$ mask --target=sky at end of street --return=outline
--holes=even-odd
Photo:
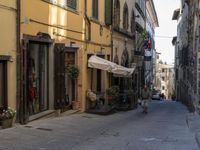
[[[163,62],[167,62],[169,64],[173,64],[174,60],[174,47],[172,44],[172,37],[177,35],[177,23],[176,19],[174,22],[172,19],[173,11],[178,8],[180,8],[180,0],[154,0],[154,2],[158,18],[159,23],[159,27],[156,28],[155,33],[155,45],[156,51],[161,53],[160,58]]]

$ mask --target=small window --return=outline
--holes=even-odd
[[[114,22],[113,23],[114,27],[119,27],[120,25],[120,4],[119,0],[116,0],[114,4],[114,19],[113,17]]]
[[[92,17],[96,19],[98,19],[98,0],[93,0],[92,3]]]
[[[68,7],[76,10],[77,8],[77,0],[67,0],[67,5]]]
[[[129,23],[129,18],[128,7],[126,3],[124,4],[123,17],[123,28],[126,30],[128,30],[128,25],[129,27],[128,21]]]
[[[162,72],[165,72],[165,69],[162,69]]]
[[[134,33],[135,31],[135,15],[133,10],[132,12],[131,25],[131,32]]]
[[[56,4],[56,0],[49,0],[51,3]]]
[[[165,81],[165,77],[162,77],[162,81]]]
[[[162,90],[165,90],[165,86],[162,86]]]

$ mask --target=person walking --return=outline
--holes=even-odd
[[[142,88],[141,97],[141,101],[142,99],[141,105],[143,109],[143,113],[148,113],[148,104],[149,100],[151,97],[151,93],[147,86],[145,84],[143,90]]]

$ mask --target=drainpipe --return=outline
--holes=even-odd
[[[19,122],[19,117],[20,101],[20,73],[21,75],[20,70],[21,70],[20,67],[20,12],[21,12],[20,8],[21,4],[21,0],[16,0],[17,11],[16,18],[16,49],[17,47],[16,54],[16,71],[17,79],[16,83],[17,81],[16,86],[16,104],[17,116],[16,121]]]

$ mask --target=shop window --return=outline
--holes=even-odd
[[[98,0],[92,0],[92,17],[96,19],[98,19]]]
[[[114,27],[119,27],[120,25],[120,4],[119,0],[116,0],[114,4],[114,19],[113,17],[114,23],[113,21]]]
[[[123,28],[126,30],[128,30],[129,23],[128,25],[129,20],[128,17],[129,19],[128,7],[126,3],[124,4],[123,17]]]
[[[6,95],[7,91],[6,88],[7,90],[6,79],[6,71],[7,73],[6,68],[6,63],[4,61],[0,61],[0,107],[6,107],[7,103],[7,93]]]
[[[33,42],[30,42],[30,46],[28,60],[28,99],[29,99],[28,103],[29,107],[28,105],[30,115],[31,115],[44,111],[48,109],[48,45],[46,44],[37,43]]]

